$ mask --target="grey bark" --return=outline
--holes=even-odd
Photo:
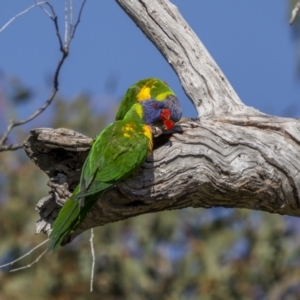
[[[155,140],[156,145],[153,155],[149,157],[135,178],[124,181],[105,193],[79,228],[65,240],[65,244],[87,229],[146,213],[190,207],[203,207],[208,208],[216,206],[246,208],[296,216],[300,216],[300,183],[299,178],[300,162],[300,124],[298,120],[268,116],[242,103],[225,77],[195,34],[182,17],[174,5],[165,0],[115,0],[157,47],[179,76],[183,87],[199,113],[201,118],[192,120],[183,120],[170,132],[161,135]],[[61,206],[78,183],[81,167],[90,147],[91,139],[68,129],[33,129],[24,144],[27,154],[49,177],[50,194],[40,200],[37,206],[41,218],[37,223],[37,232],[50,233],[52,223]]]
[[[198,112],[200,116],[213,115],[223,115],[229,113],[237,114],[247,112],[251,114],[254,110],[244,105],[239,98],[227,79],[199,39],[181,15],[176,6],[167,0],[115,0],[121,7],[153,43],[175,71],[179,78],[183,88]]]

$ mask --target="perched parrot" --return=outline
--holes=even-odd
[[[93,206],[104,192],[116,183],[125,179],[134,174],[141,166],[147,157],[152,151],[153,146],[151,126],[156,122],[161,120],[167,124],[171,117],[170,110],[166,107],[164,102],[155,100],[149,100],[133,104],[121,120],[115,121],[106,127],[95,140],[82,168],[80,182],[70,198],[64,205],[60,211],[53,225],[48,248],[48,251],[56,251],[60,246],[65,236],[71,233],[81,223]]]
[[[182,116],[182,112],[180,104],[178,99],[175,94],[165,82],[157,78],[148,78],[139,81],[132,85],[127,91],[123,98],[116,115],[116,120],[122,120],[128,111],[135,103],[151,99],[165,102],[165,107],[170,109],[171,114],[173,122],[178,122]],[[169,122],[172,128],[171,120]]]

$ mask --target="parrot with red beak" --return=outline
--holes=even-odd
[[[157,78],[146,78],[135,83],[128,89],[122,100],[116,115],[116,120],[122,120],[127,112],[135,103],[139,103],[150,100],[155,100],[163,102],[170,112],[170,116],[166,116],[166,118],[164,121],[165,129],[171,129],[174,125],[174,123],[179,121],[182,115],[182,110],[178,99],[167,83]]]
[[[80,180],[79,184],[61,209],[53,224],[49,242],[48,251],[54,252],[64,243],[64,239],[75,230],[83,221],[93,206],[99,199],[104,192],[119,182],[135,174],[142,165],[146,159],[147,155],[151,154],[153,149],[153,139],[151,126],[158,122],[162,122],[168,130],[174,126],[172,111],[166,101],[151,99],[147,99],[147,101],[135,101],[129,105],[126,99],[126,110],[122,109],[117,116],[116,121],[107,126],[98,136],[94,141],[82,168]],[[141,88],[139,93],[146,93],[146,86],[143,91]],[[167,91],[170,96],[174,95]]]

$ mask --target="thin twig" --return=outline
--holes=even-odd
[[[38,6],[45,12],[46,15],[52,19],[53,19],[53,17],[50,12],[48,12],[46,8],[41,5],[42,6]],[[38,3],[38,0],[35,0],[35,3]],[[48,2],[48,0],[47,0],[44,2]]]
[[[6,129],[6,130],[2,136],[0,140],[0,145],[3,145],[5,143],[10,132],[14,126],[14,121],[12,120],[10,120],[10,122]],[[0,150],[1,152],[1,148],[0,146]]]
[[[49,7],[51,11],[52,15],[49,13],[51,19],[54,19],[56,15],[56,13],[52,4],[47,0],[45,1],[47,6],[49,6]]]
[[[7,151],[11,151],[18,150],[24,147],[22,146],[24,145],[20,144],[16,143],[18,144],[1,145],[0,148],[0,152]]]
[[[32,9],[38,6],[45,4],[48,1],[44,1],[42,2],[37,2],[23,11],[19,13],[12,18],[0,29],[0,33],[11,23],[17,18],[22,15],[26,13]]]
[[[49,238],[47,239],[35,247],[33,248],[28,252],[22,256],[17,259],[6,264],[0,266],[0,268],[6,267],[7,266],[12,265],[25,257],[29,255],[34,251],[39,248],[44,244],[50,240]]]
[[[94,291],[93,290],[94,275],[95,263],[95,255],[93,239],[94,239],[94,232],[92,227],[91,229],[90,243],[92,258],[92,264],[91,273],[90,288],[90,292]]]
[[[44,256],[44,255],[47,251],[47,249],[43,251],[34,261],[29,264],[25,266],[10,270],[10,272],[14,272],[29,268],[40,260],[40,258]]]
[[[10,133],[14,127],[22,125],[28,123],[42,113],[52,102],[57,92],[58,88],[58,78],[61,67],[68,54],[63,48],[56,14],[54,8],[50,2],[46,1],[44,2],[40,2],[41,4],[45,4],[49,6],[51,11],[54,16],[50,18],[53,20],[55,26],[56,34],[58,37],[61,53],[62,51],[62,56],[59,62],[55,71],[53,83],[53,89],[50,96],[46,101],[43,106],[42,106],[36,111],[32,115],[25,119],[17,121],[15,120],[11,120],[4,133],[0,139],[0,152],[10,150],[16,150],[22,148],[22,144],[14,144],[13,146],[9,145],[4,145]],[[38,5],[36,3],[33,7]]]
[[[292,11],[291,13],[291,17],[289,23],[291,25],[293,24],[299,12],[300,8],[300,0],[295,6]]]
[[[16,121],[17,120],[11,120],[4,133],[0,139],[0,152],[5,151],[12,150],[16,150],[22,148],[22,144],[4,145],[10,133],[14,127],[22,125],[29,122],[35,118],[43,112],[52,102],[55,97],[58,90],[59,82],[58,80],[61,68],[64,62],[68,55],[69,51],[69,47],[72,40],[75,34],[76,29],[79,23],[86,0],[83,0],[82,4],[79,11],[78,18],[75,25],[72,28],[72,32],[69,32],[66,42],[65,47],[60,33],[58,22],[58,18],[55,12],[53,5],[47,1],[41,2],[36,2],[30,9],[38,5],[44,4],[49,6],[52,15],[47,11],[44,10],[48,16],[52,19],[55,27],[56,34],[58,38],[60,49],[62,55],[60,60],[56,68],[53,79],[53,88],[51,93],[49,97],[43,105],[36,111],[32,115],[25,119]],[[73,2],[70,2],[72,7],[73,12]],[[24,11],[22,14],[26,12]],[[4,25],[7,26],[8,24]]]
[[[68,24],[69,22],[69,18],[68,14],[69,14],[68,4],[68,0],[65,0],[64,3],[65,8],[64,9],[65,26],[64,42],[64,46],[67,47],[67,45],[69,37],[69,28]]]
[[[54,9],[53,5],[47,1],[47,3],[46,3],[49,7],[52,13],[52,17],[53,16],[51,19],[53,20],[55,27],[56,35],[57,35],[60,47],[60,50],[63,51],[63,42],[61,36],[59,27],[58,22],[58,18]]]
[[[83,10],[85,3],[86,5],[86,0],[83,0],[82,4],[80,8],[78,16],[77,21],[73,27],[72,25],[72,32],[70,34],[70,39],[68,45],[68,47],[75,34],[78,24],[80,23],[81,17]]]
[[[74,26],[73,21],[73,16],[74,12],[73,7],[73,0],[70,0],[70,11],[69,9],[70,13],[70,19],[69,17],[70,22],[69,35],[69,39],[71,34],[71,33],[73,29],[73,24]]]
[[[22,125],[29,122],[35,118],[43,112],[52,102],[58,90],[58,79],[61,67],[68,54],[69,53],[62,49],[62,56],[58,64],[54,75],[53,82],[54,87],[50,96],[42,106],[30,116],[28,118],[21,120],[17,121],[11,120],[5,132],[1,138],[0,141],[0,152],[10,150],[10,147],[7,147],[7,145],[4,145],[7,139],[9,134],[14,127]],[[16,150],[22,147],[22,145],[20,144],[15,144],[13,149],[11,150]],[[57,21],[57,18],[53,19]]]

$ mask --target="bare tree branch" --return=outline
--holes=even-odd
[[[166,0],[155,0],[151,1],[139,0],[115,0],[121,7],[153,43],[158,49],[172,67],[178,76],[187,95],[190,99],[201,117],[208,115],[225,115],[229,113],[235,114],[248,112],[253,114],[254,110],[243,104],[221,70],[217,65],[197,36],[181,15],[176,6]]]
[[[28,12],[32,9],[38,6],[41,6],[47,2],[47,1],[40,2],[34,1],[37,2],[23,11],[19,13],[13,17],[5,24],[0,28],[0,34],[4,29],[5,31],[6,27],[19,17],[24,14]]]
[[[116,0],[161,52],[177,73],[187,94],[201,115],[201,119],[183,120],[175,126],[173,131],[156,138],[154,154],[148,158],[135,178],[120,183],[105,193],[92,209],[88,216],[73,233],[64,240],[64,245],[86,230],[143,214],[189,207],[201,207],[208,208],[217,206],[243,208],[296,216],[300,216],[300,120],[268,116],[242,103],[221,71],[197,37],[179,13],[177,9],[166,0]],[[50,233],[52,224],[57,215],[62,204],[67,200],[79,181],[81,168],[90,148],[91,139],[75,132],[64,129],[40,129],[32,130],[24,145],[25,152],[50,178],[48,185],[51,190],[49,195],[40,200],[36,207],[40,214],[41,219],[37,222],[36,232]]]
[[[16,150],[22,148],[22,144],[5,145],[5,144],[10,133],[14,127],[20,126],[27,123],[31,121],[44,112],[47,108],[53,101],[57,93],[59,86],[59,76],[61,68],[63,64],[69,53],[69,47],[71,42],[74,37],[76,29],[79,23],[86,0],[83,0],[79,12],[78,18],[73,30],[64,48],[59,28],[58,22],[58,18],[55,12],[53,5],[47,1],[43,2],[39,2],[32,6],[32,8],[43,4],[48,5],[51,11],[52,15],[47,11],[44,10],[46,13],[52,20],[54,24],[56,33],[59,43],[62,54],[55,71],[53,79],[53,88],[51,93],[49,97],[41,107],[31,115],[27,118],[22,120],[10,120],[10,122],[2,136],[0,138],[0,152],[5,151],[12,150]]]
[[[300,0],[295,6],[291,12],[291,17],[289,22],[291,26],[293,24],[299,12],[300,8]]]
[[[14,265],[15,263],[28,256],[37,249],[41,247],[43,245],[49,241],[49,239],[47,239],[45,240],[38,245],[31,249],[26,253],[20,257],[15,260],[10,262],[3,265],[0,265],[0,269],[5,267],[7,266]],[[44,255],[44,252],[41,254]]]
[[[70,0],[70,23],[72,27],[73,25],[73,0]]]
[[[53,5],[47,1],[47,3],[46,3],[49,7],[52,13],[52,16],[50,17],[52,20],[55,27],[55,31],[58,38],[58,40],[60,47],[60,51],[63,52],[64,52],[63,42],[62,40],[60,31],[58,23],[58,18],[54,9]]]
[[[8,151],[12,151],[17,150],[23,148],[23,145],[21,144],[15,143],[17,144],[12,144],[4,145],[0,146],[0,152]]]
[[[90,240],[90,244],[92,259],[91,273],[90,286],[90,292],[94,291],[93,290],[94,277],[95,261],[95,260],[94,241],[93,243],[94,239],[94,231],[92,227],[91,229],[91,234],[90,238],[89,242]]]
[[[49,13],[47,9],[41,5],[42,6],[39,6],[45,13],[48,17],[52,18],[54,17],[50,14],[52,13]],[[48,4],[49,4],[48,0],[46,0],[45,3]],[[39,2],[37,1],[39,0],[35,0],[35,3]]]
[[[83,0],[82,4],[80,8],[76,23],[75,22],[74,26],[72,22],[71,24],[70,39],[69,44],[70,42],[73,38],[76,32],[78,26],[81,20],[82,13],[84,8],[85,3],[86,5],[86,0]]]
[[[135,179],[126,180],[104,194],[78,229],[65,240],[65,244],[85,230],[142,214],[188,207],[202,207],[207,208],[216,206],[246,208],[296,216],[300,216],[300,124],[298,120],[273,117],[269,116],[245,115],[245,116],[206,118],[184,122],[175,126],[173,135],[164,135],[155,140],[156,146],[160,145],[147,160]],[[52,221],[56,218],[62,202],[67,200],[79,181],[81,167],[87,155],[92,139],[66,129],[46,129],[34,129],[24,144],[24,149],[28,155],[50,178],[49,185],[51,189],[49,196],[41,199],[37,206],[41,219],[37,224],[36,232],[50,233]]]
[[[25,266],[17,268],[10,270],[10,272],[16,272],[21,270],[30,268],[30,267],[38,262],[39,262],[40,259],[46,254],[47,250],[47,249],[45,250],[33,261],[29,264]]]
[[[69,36],[69,22],[70,12],[68,6],[68,0],[65,0],[64,3],[64,19],[65,17],[64,21],[65,25],[64,42],[64,43],[66,47],[67,43]]]

